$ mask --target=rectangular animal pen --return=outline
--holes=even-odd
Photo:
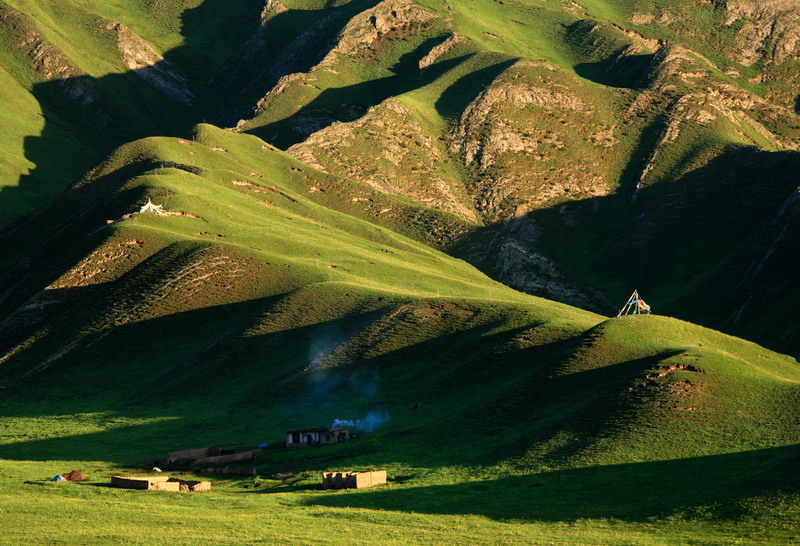
[[[372,487],[378,485],[385,484],[387,480],[387,475],[386,471],[354,471],[352,472],[326,472],[322,474],[323,489],[338,489],[353,488],[358,489]]]
[[[165,476],[158,476],[152,477],[148,476],[138,477],[113,476],[111,479],[111,485],[115,487],[140,490],[151,490],[181,492],[205,492],[209,491],[211,486],[210,482],[205,481],[182,480]]]
[[[262,452],[261,446],[240,446],[233,449],[222,449],[218,447],[209,447],[183,450],[170,452],[166,458],[148,458],[144,460],[143,465],[150,466],[187,467],[199,465],[220,464],[254,460],[261,456]]]

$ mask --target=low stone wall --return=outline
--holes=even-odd
[[[202,457],[206,457],[219,455],[220,451],[219,447],[204,447],[206,448],[201,448],[182,450],[170,452],[168,455],[168,459],[172,460],[185,459],[197,459]]]
[[[358,489],[372,487],[378,485],[385,484],[387,480],[387,475],[386,471],[356,471],[352,472],[326,472],[322,474],[322,481],[323,489],[337,489],[354,488]]]
[[[117,487],[129,489],[143,490],[180,491],[179,482],[171,482],[169,476],[159,477],[129,477],[115,476],[111,478],[111,485]]]
[[[145,458],[142,463],[145,466],[152,467],[154,466],[159,467],[164,466],[168,466],[170,463],[168,458]]]
[[[255,459],[261,455],[261,449],[258,448],[253,450],[225,455],[202,457],[195,460],[190,464],[196,465],[213,464],[222,464]]]
[[[243,466],[227,466],[222,468],[204,468],[201,472],[204,474],[223,474],[240,475],[256,477],[257,471],[255,467]]]
[[[210,482],[206,481],[178,480],[179,488],[180,491],[197,492],[206,492],[210,491],[211,486]]]
[[[355,472],[355,488],[364,488],[384,484],[387,482],[387,475],[386,471],[372,471],[368,472]]]
[[[181,491],[186,492],[205,492],[210,491],[211,483],[207,481],[182,480],[177,478],[172,478],[168,476],[144,477],[133,477],[115,476],[111,478],[111,485],[115,487],[140,490],[152,490],[177,492]]]
[[[187,467],[199,465],[214,465],[240,462],[253,460],[261,456],[263,449],[259,446],[239,446],[231,450],[224,450],[218,447],[210,447],[182,450],[170,452],[166,458],[157,457],[144,459],[143,465],[150,467]]]

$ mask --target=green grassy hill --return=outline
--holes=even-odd
[[[742,60],[741,37],[771,19],[780,30],[798,15],[790,7],[769,7],[755,13],[743,3],[699,8],[683,4],[610,6],[598,1],[566,9],[558,2],[504,5],[488,2],[416,4],[398,1],[381,3],[349,21],[323,59],[312,70],[287,76],[258,102],[253,118],[239,124],[239,130],[258,135],[311,165],[459,215],[478,226],[466,237],[459,237],[448,250],[511,287],[605,313],[635,285],[643,289],[663,312],[739,334],[796,354],[798,324],[788,315],[752,306],[754,301],[797,298],[787,263],[798,250],[787,233],[795,233],[799,121],[793,102],[797,92],[795,63],[784,52],[793,50],[792,31],[778,30],[780,46],[765,45],[758,63]]]
[[[344,518],[365,543],[378,540],[508,541],[647,542],[742,539],[780,516],[766,537],[777,542],[792,540],[798,515],[796,481],[800,371],[796,361],[753,344],[671,318],[652,316],[612,319],[508,289],[468,265],[398,232],[411,229],[398,221],[395,231],[373,222],[384,209],[428,211],[422,206],[317,171],[255,138],[198,125],[191,139],[149,138],[122,147],[35,218],[17,228],[42,244],[6,272],[4,306],[0,460],[6,475],[0,493],[4,526],[12,540],[162,540],[187,541],[185,526],[200,526],[213,541],[232,542],[267,537],[304,541],[322,538],[335,518]],[[185,446],[273,443],[257,463],[259,478],[215,480],[217,492],[199,497],[124,492],[98,487],[113,473],[136,467],[141,459]],[[346,444],[298,451],[280,448],[285,429],[329,425],[336,419],[353,420],[363,438]],[[387,467],[391,485],[371,491],[324,495],[316,489],[320,470]],[[90,477],[89,484],[51,484],[43,480],[65,466],[82,468]],[[48,529],[41,518],[71,514],[80,521],[69,528]],[[164,206],[165,215],[135,212],[148,199]],[[154,510],[160,515],[136,526],[131,523]]]
[[[665,313],[749,338],[797,355],[798,327],[790,312],[775,312],[753,302],[798,299],[790,278],[796,228],[795,177],[800,120],[797,114],[796,8],[781,1],[760,7],[748,0],[712,4],[534,0],[506,5],[487,0],[468,2],[356,1],[337,3],[304,0],[260,2],[201,1],[113,4],[74,0],[54,6],[6,0],[0,6],[3,39],[0,54],[5,83],[0,90],[11,104],[0,151],[5,159],[1,175],[0,226],[37,211],[115,148],[137,138],[164,135],[186,137],[195,123],[208,121],[259,136],[314,167],[461,217],[466,226],[440,238],[439,247],[515,289],[607,314],[637,285]],[[692,242],[687,246],[675,226],[691,226]],[[696,221],[715,217],[710,230]]]
[[[125,2],[0,0],[0,120],[0,506],[1,542],[210,542],[704,544],[796,542],[800,515],[800,378],[796,282],[798,209],[797,10],[784,3],[584,0],[323,2],[314,0]],[[113,473],[142,472],[140,460],[176,449],[266,443],[254,479],[211,474],[213,493],[192,495],[124,491],[103,487]],[[335,419],[352,421],[361,439],[304,451],[281,448],[286,429],[331,426]],[[320,471],[387,468],[390,484],[373,490],[324,492],[318,488]],[[637,287],[659,315],[608,319],[632,289]],[[89,475],[88,483],[49,483],[47,477],[77,468]],[[148,200],[163,207],[163,214],[138,212]]]

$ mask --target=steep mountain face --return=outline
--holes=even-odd
[[[350,123],[337,122],[313,134],[303,142],[290,147],[287,152],[307,164],[327,172],[360,180],[383,192],[407,197],[428,206],[459,215],[469,221],[476,222],[478,216],[443,143],[431,137],[415,114],[400,101],[394,98],[390,98],[371,108],[359,119]]]
[[[429,42],[445,34],[450,24],[446,17],[419,6],[410,0],[385,0],[374,7],[356,15],[343,28],[316,65],[307,72],[285,75],[256,105],[252,119],[240,122],[239,128],[257,135],[284,148],[337,121],[351,121],[363,115],[367,105],[373,105],[390,96],[402,93],[402,88],[408,84],[407,76],[417,76],[420,67],[413,57],[422,57]]]
[[[111,23],[110,25],[116,33],[117,47],[122,57],[124,65],[127,69],[134,72],[152,86],[174,101],[183,104],[190,104],[195,99],[192,93],[188,88],[188,80],[178,72],[159,54],[149,45],[122,23]]]
[[[363,203],[363,187],[417,204],[413,207],[376,206],[372,220],[464,259],[511,287],[606,314],[635,286],[644,291],[659,311],[744,335],[783,350],[797,351],[797,321],[789,313],[755,303],[776,297],[790,303],[798,297],[789,275],[794,252],[797,183],[794,177],[800,143],[797,7],[793,2],[740,0],[699,5],[687,2],[523,2],[511,5],[395,0],[332,3],[312,0],[137,2],[124,9],[97,2],[70,2],[59,7],[6,1],[1,4],[3,92],[18,108],[6,113],[10,130],[3,135],[3,223],[38,209],[119,145],[149,135],[185,136],[195,122],[209,119],[257,136],[343,182],[340,191],[354,206]],[[7,265],[27,255],[23,223],[9,227]],[[48,235],[42,231],[32,238],[44,244]],[[712,294],[715,305],[699,305]]]
[[[684,4],[629,12],[624,19],[603,24],[586,17],[591,11],[577,9],[560,37],[561,49],[534,48],[533,59],[485,58],[487,35],[504,52],[503,38],[465,24],[457,7],[444,14],[441,26],[418,27],[401,46],[363,48],[382,37],[375,24],[394,4],[383,2],[346,27],[338,39],[350,56],[330,54],[311,73],[289,76],[260,103],[273,105],[240,127],[284,145],[303,138],[289,152],[328,172],[365,181],[384,191],[404,196],[486,225],[495,237],[472,236],[477,242],[460,240],[453,249],[470,251],[459,254],[509,286],[596,310],[610,310],[607,297],[622,298],[630,286],[645,287],[664,312],[743,333],[760,320],[741,316],[755,295],[741,284],[765,243],[753,240],[753,231],[734,227],[744,214],[752,224],[770,225],[784,205],[791,209],[796,186],[791,174],[797,155],[748,154],[746,150],[793,151],[800,145],[800,122],[794,108],[797,46],[787,22],[797,15],[797,7],[778,2],[759,6],[745,2],[697,9]],[[377,81],[396,84],[400,100],[383,98],[379,85],[352,85],[352,75],[363,69],[346,66],[353,60],[391,67],[397,75]],[[767,187],[739,190],[751,163],[780,165]],[[716,227],[699,228],[690,256],[677,242],[684,226],[699,226],[698,210],[713,208]],[[770,336],[777,347],[795,351],[796,320]],[[702,311],[690,302],[706,300],[707,276],[713,286],[727,286],[726,292],[714,291],[721,304]],[[278,122],[283,102],[298,100],[308,106]],[[785,295],[794,294],[786,271],[771,281]],[[731,248],[726,258],[697,259],[721,248]],[[413,110],[426,120],[424,130],[436,138],[422,138]],[[706,177],[733,176],[723,190]],[[401,11],[395,27],[408,34],[409,24]],[[711,202],[704,195],[715,185],[723,192]],[[746,62],[742,42],[758,45]],[[419,33],[427,33],[432,43],[418,48]],[[397,48],[402,46],[409,64],[398,64]],[[342,64],[331,77],[312,75],[330,71],[333,62]],[[700,37],[696,29],[712,24],[715,31]],[[715,55],[700,54],[713,44]],[[674,266],[686,260],[697,267]],[[433,99],[435,111],[422,107]],[[699,191],[688,191],[691,179]],[[764,38],[752,41],[754,31]]]
[[[726,2],[726,19],[725,24],[731,26],[735,25],[740,26],[735,42],[736,52],[732,55],[732,59],[747,67],[759,62],[769,65],[780,65],[787,61],[796,60],[800,49],[800,31],[797,26],[800,21],[800,8],[790,0],[770,0],[763,2],[754,2],[747,0],[734,0]]]
[[[496,78],[464,109],[451,130],[450,149],[476,175],[469,192],[487,222],[522,216],[553,201],[585,199],[609,194],[613,186],[605,170],[610,164],[604,161],[618,141],[606,116],[596,114],[592,105],[594,97],[579,94],[582,89],[580,80],[545,62],[518,61]]]

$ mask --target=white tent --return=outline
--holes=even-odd
[[[139,213],[152,212],[161,215],[165,215],[165,212],[163,210],[163,205],[154,205],[149,198],[147,203],[141,207]]]

